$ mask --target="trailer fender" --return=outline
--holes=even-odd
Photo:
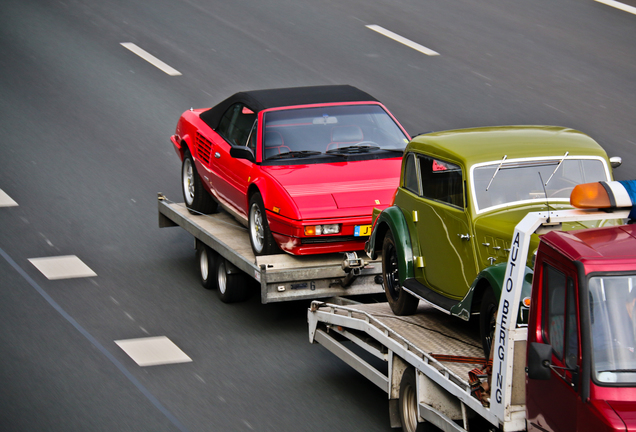
[[[395,353],[391,353],[389,368],[390,375],[389,380],[389,409],[391,428],[401,427],[405,430],[410,429],[404,425],[400,414],[404,409],[404,400],[400,402],[401,388],[405,382],[405,375],[411,374],[410,381],[415,390],[416,407],[411,407],[417,413],[418,423],[428,421],[440,427],[444,427],[443,422],[437,421],[440,417],[455,420],[462,420],[465,416],[461,406],[460,400],[423,373],[409,364]],[[428,407],[421,413],[421,404]]]
[[[391,428],[398,428],[403,426],[401,420],[399,408],[400,381],[405,370],[410,366],[407,362],[392,352],[391,351],[389,358],[389,366],[388,370],[390,375],[389,378],[389,415]]]
[[[414,278],[413,251],[411,237],[408,223],[401,209],[396,206],[392,206],[383,210],[377,218],[374,225],[372,232],[366,244],[366,253],[372,259],[376,259],[378,255],[378,251],[382,251],[382,245],[387,232],[390,230],[394,238],[398,257],[399,279],[401,284],[408,278]]]

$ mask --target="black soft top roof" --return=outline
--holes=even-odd
[[[256,113],[269,108],[283,107],[287,106],[317,104],[328,103],[377,101],[377,99],[365,92],[349,85],[328,85],[324,86],[299,87],[246,91],[237,93],[208,110],[201,113],[200,118],[215,130],[221,117],[230,106],[241,101]]]

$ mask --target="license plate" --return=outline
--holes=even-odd
[[[358,225],[360,226],[355,226],[354,232],[354,236],[370,236],[372,229],[372,225]]]

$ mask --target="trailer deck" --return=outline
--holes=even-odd
[[[483,359],[483,353],[479,336],[479,328],[472,323],[468,323],[445,314],[422,302],[414,315],[406,316],[397,316],[392,312],[388,303],[357,304],[351,307],[345,307],[314,302],[316,309],[322,312],[349,317],[367,322],[382,331],[390,327],[391,331],[386,336],[402,343],[406,340],[414,349],[430,355],[435,359],[438,355],[443,356],[448,355]],[[439,361],[447,368],[457,376],[458,380],[468,386],[468,372],[477,365],[457,362]]]
[[[317,312],[322,316],[319,321],[339,321],[340,316],[350,324],[356,321],[360,324],[372,326],[387,337],[399,344],[408,344],[410,350],[429,356],[432,363],[438,362],[440,367],[449,371],[455,377],[455,381],[466,387],[470,387],[467,373],[484,362],[474,364],[448,361],[437,361],[436,356],[446,356],[480,358],[484,361],[479,334],[479,328],[472,323],[466,322],[445,314],[426,304],[420,304],[415,314],[407,316],[398,316],[393,313],[388,303],[379,303],[357,304],[349,307],[315,301],[312,305],[313,312],[309,312],[310,317]],[[326,325],[325,329],[341,334],[345,331],[337,326]],[[335,317],[325,319],[325,315],[330,314]]]
[[[375,283],[375,277],[381,273],[381,264],[379,260],[365,261],[360,268],[351,270],[357,274],[353,276],[343,268],[343,254],[329,254],[302,256],[294,256],[285,253],[265,256],[254,256],[250,244],[247,229],[226,212],[204,215],[192,215],[183,203],[176,203],[159,194],[158,206],[160,227],[180,226],[199,240],[211,248],[237,268],[259,282],[261,286],[261,302],[266,303],[292,300],[311,299],[382,293],[382,285]]]

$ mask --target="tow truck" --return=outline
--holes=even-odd
[[[265,303],[383,293],[382,286],[379,282],[381,266],[380,261],[366,261],[359,257],[356,251],[340,254],[329,254],[302,256],[293,256],[285,253],[263,256],[255,256],[250,245],[249,235],[246,228],[225,212],[207,215],[190,213],[184,203],[173,202],[160,192],[158,198],[159,228],[180,226],[193,236],[202,285],[208,289],[216,289],[221,300],[226,303],[241,302],[251,294],[253,285],[259,286],[261,302]]]
[[[460,322],[432,307],[421,305],[415,315],[405,317],[393,315],[387,303],[345,305],[313,301],[308,312],[309,342],[321,344],[365,376],[388,394],[390,425],[410,432],[426,430],[463,431],[485,423],[490,430],[513,431],[636,431],[636,356],[635,352],[636,311],[636,224],[629,224],[636,216],[636,183],[611,181],[579,185],[572,191],[571,202],[577,209],[528,213],[515,228],[508,257],[503,290],[499,305],[490,359],[483,358],[478,332],[471,323]],[[535,232],[541,234],[533,271],[528,324],[520,324],[517,319],[531,235]],[[559,230],[561,222],[601,220],[609,216],[629,222],[623,225],[566,232]]]

